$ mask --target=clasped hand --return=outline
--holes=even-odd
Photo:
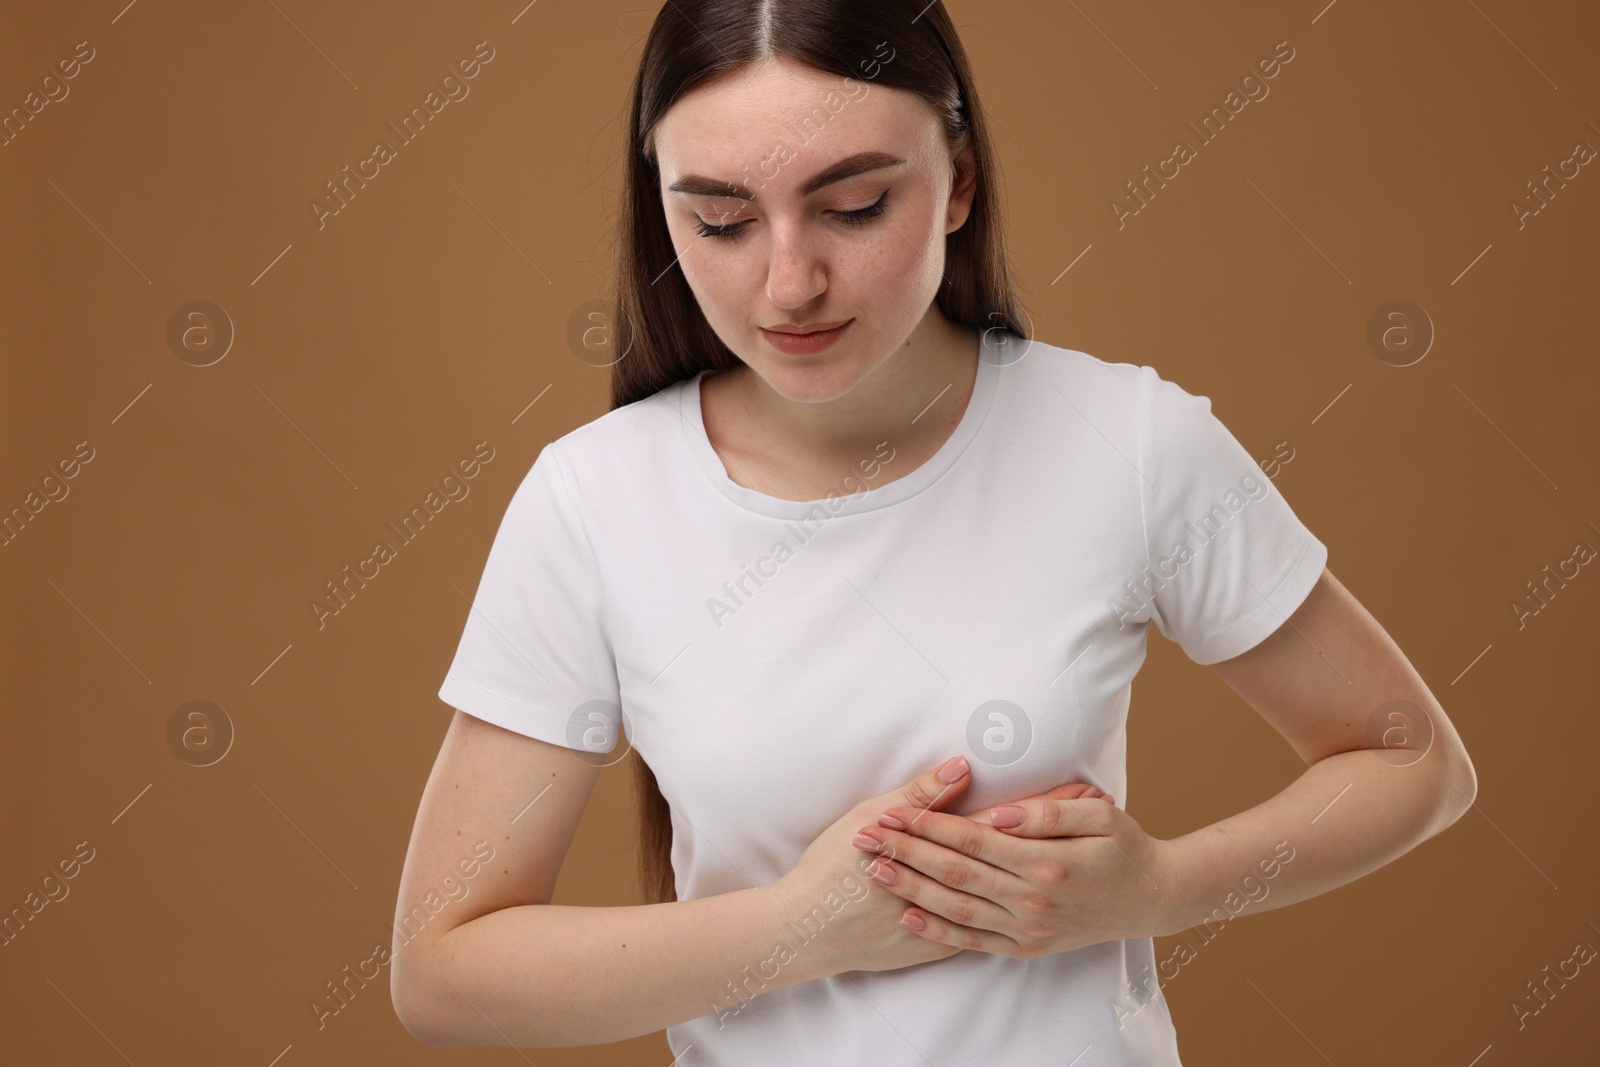
[[[924,938],[952,946],[1019,958],[1035,958],[1109,940],[1152,936],[1167,925],[1174,899],[1174,865],[1170,843],[1150,836],[1111,797],[1084,783],[1067,783],[1044,793],[965,816],[906,806],[890,807],[875,826],[863,827],[854,843],[879,857],[868,873],[909,904],[901,922]],[[1007,822],[1007,811],[1021,814],[1016,826],[995,825]]]

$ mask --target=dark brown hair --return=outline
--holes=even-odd
[[[740,362],[713,331],[680,269],[666,223],[652,135],[657,122],[680,97],[699,85],[765,59],[782,57],[822,72],[913,92],[940,115],[952,155],[965,145],[973,154],[978,182],[967,222],[946,237],[945,281],[934,302],[955,323],[1024,336],[1011,287],[993,171],[994,152],[963,49],[941,1],[904,0],[666,0],[645,41],[633,87],[620,213],[613,342],[623,355],[612,367],[611,408],[633,403],[706,369],[724,370]],[[670,810],[651,769],[634,751],[635,789],[641,827],[639,874],[648,903],[676,900],[670,857],[672,837]]]

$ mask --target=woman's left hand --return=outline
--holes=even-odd
[[[880,855],[870,873],[892,892],[911,903],[901,921],[927,939],[1017,958],[1034,958],[1110,940],[1152,936],[1167,931],[1174,912],[1176,871],[1170,842],[1149,836],[1132,817],[1092,787],[1072,782],[1043,793],[969,815],[905,808],[889,808],[877,826],[864,827],[856,845]],[[1010,828],[992,825],[991,814],[1005,808],[1021,809],[1021,824]],[[882,843],[879,848],[867,848],[868,839]],[[885,883],[879,871],[894,879]]]

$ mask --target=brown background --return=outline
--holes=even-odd
[[[0,554],[5,616],[0,908],[9,913],[83,840],[95,855],[0,957],[6,1060],[26,1064],[638,1063],[670,1061],[663,1033],[610,1047],[537,1052],[422,1047],[397,1023],[381,976],[319,1030],[309,1002],[386,938],[411,819],[450,712],[436,697],[503,507],[542,444],[605,411],[606,375],[565,341],[573,310],[603,295],[619,184],[620,111],[653,5],[211,3],[8,5],[0,29],[0,107],[10,110],[83,39],[96,55],[0,154],[5,230],[0,505],[10,510],[85,439],[96,455]],[[1600,142],[1595,13],[1580,3],[1119,3],[951,3],[996,130],[1014,258],[1036,337],[1110,360],[1151,364],[1213,406],[1254,456],[1294,449],[1274,482],[1331,550],[1330,567],[1396,637],[1458,725],[1481,779],[1475,809],[1404,859],[1329,895],[1231,924],[1166,987],[1186,1063],[1538,1064],[1587,1062],[1595,1055],[1600,977],[1590,965],[1520,1031],[1510,1004],[1583,941],[1600,948],[1595,792],[1598,574],[1589,565],[1520,630],[1510,603],[1582,541],[1600,548],[1594,329],[1600,166],[1590,163],[1521,228],[1510,204],[1543,169]],[[1154,632],[1130,727],[1132,814],[1168,838],[1263,801],[1298,774],[1295,755],[1240,699]],[[627,767],[606,770],[558,887],[557,902],[612,905],[635,901]],[[482,439],[497,458],[322,630],[307,604]],[[308,204],[482,40],[496,51],[470,88],[320,230]],[[1223,133],[1120,230],[1107,204],[1284,39],[1297,54]],[[1421,306],[1435,335],[1425,359],[1397,368],[1367,344],[1368,318],[1395,298]],[[188,766],[168,743],[168,721],[190,699],[219,704],[236,734],[219,763]],[[198,368],[166,339],[174,310],[199,298],[223,308],[236,335],[224,359]]]

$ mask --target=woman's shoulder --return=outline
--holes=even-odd
[[[1099,357],[1082,350],[1036,341],[1021,341],[1016,354],[995,360],[1008,370],[1014,370],[1019,393],[1051,388],[1087,414],[1087,406],[1093,406],[1120,423],[1142,420],[1160,423],[1169,412],[1202,406],[1209,408],[1209,398],[1203,393],[1189,390],[1178,379],[1193,384],[1194,379],[1183,371],[1162,370],[1148,363]]]
[[[985,344],[981,351],[983,359],[1020,378],[1033,379],[1044,376],[1059,384],[1070,382],[1088,388],[1127,388],[1136,386],[1138,372],[1145,369],[1142,364],[1101,357],[1079,349],[1038,339],[1008,337],[1004,345]],[[1042,384],[1031,380],[1028,384]]]
[[[553,438],[543,447],[576,482],[617,487],[625,481],[634,484],[656,484],[657,468],[676,457],[674,435],[681,435],[683,391],[691,379],[668,384],[649,396],[608,411]]]
[[[610,410],[574,427],[552,440],[551,445],[561,444],[563,452],[572,453],[599,450],[608,450],[621,440],[636,439],[640,432],[659,429],[655,423],[670,423],[678,418],[684,389],[692,378],[667,384],[648,396]]]
[[[1073,410],[1096,426],[1109,431],[1110,427],[1131,425],[1136,414],[1144,376],[1154,374],[1154,369],[1139,363],[1099,357],[1083,350],[1033,339],[1011,340],[1008,348],[983,350],[984,360],[996,364],[1003,394],[1009,394],[1014,403],[1042,405],[1045,410],[1064,408],[1069,416]]]

